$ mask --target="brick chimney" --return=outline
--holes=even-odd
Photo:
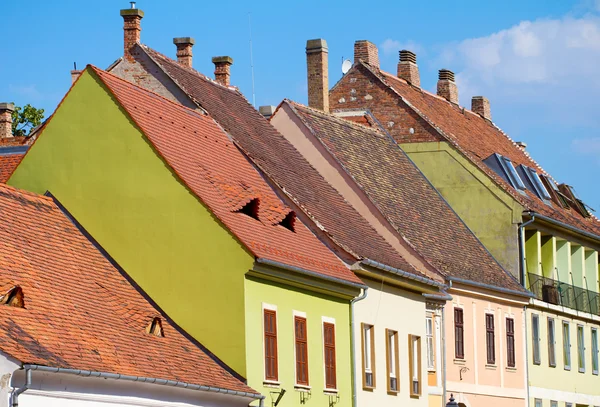
[[[0,139],[13,138],[12,129],[12,114],[15,109],[14,104],[10,103],[0,103]]]
[[[397,68],[397,76],[405,80],[409,83],[416,87],[420,87],[420,77],[418,67],[416,63],[416,54],[410,51],[406,50],[400,50],[399,53],[399,62]]]
[[[75,69],[70,71],[71,76],[72,84],[76,81],[83,71]]]
[[[380,67],[378,53],[378,49],[376,45],[366,40],[357,40],[354,45],[354,62],[358,62],[360,60],[368,64],[372,67],[378,70]]]
[[[214,72],[215,76],[215,80],[225,86],[230,86],[230,67],[233,63],[233,59],[228,56],[218,56],[212,58],[212,62],[213,62],[215,66],[215,70]]]
[[[141,21],[144,15],[143,11],[136,8],[135,2],[131,2],[131,9],[124,9],[120,10],[120,14],[123,18],[124,22],[124,56],[128,61],[132,62],[136,61],[131,51],[136,44],[140,43],[141,25]]]
[[[437,94],[452,103],[458,104],[458,91],[457,86],[455,82],[455,77],[453,72],[442,68],[439,72],[439,79],[437,85]]]
[[[308,105],[313,108],[329,113],[329,98],[328,67],[328,46],[324,39],[307,40],[306,47],[307,69],[308,97]]]
[[[491,114],[490,103],[488,99],[482,96],[472,96],[472,105],[471,109],[473,112],[478,114],[484,118],[491,121]]]
[[[192,67],[192,48],[195,43],[194,39],[190,37],[179,37],[173,39],[173,43],[176,45],[177,49],[176,56],[177,54],[177,60],[182,66]]]

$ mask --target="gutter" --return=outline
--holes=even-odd
[[[364,288],[362,293],[360,296],[353,299],[350,304],[351,306],[351,319],[350,323],[351,337],[351,357],[352,379],[353,392],[352,399],[352,406],[357,407],[357,391],[358,393],[356,374],[357,364],[356,360],[355,345],[356,340],[355,337],[354,307],[354,304],[359,301],[364,300],[367,296],[368,287]]]
[[[528,225],[534,222],[536,217],[535,213],[531,213],[531,219],[526,222],[522,223],[518,228],[519,247],[520,263],[520,274],[521,284],[525,287],[525,270],[526,266],[525,261],[525,248],[523,247],[524,243],[523,229]]]
[[[532,211],[527,211],[523,213],[525,213],[533,218],[525,224],[528,224],[536,218],[555,225],[586,237],[596,241],[600,241],[600,236],[577,228],[568,224],[562,222],[554,219],[537,213]]]
[[[184,382],[163,379],[124,375],[112,373],[52,367],[37,365],[26,364],[22,366],[26,371],[28,375],[27,380],[31,386],[31,370],[38,370],[43,372],[68,374],[86,377],[95,377],[107,379],[112,379],[155,384],[201,391],[207,392],[220,393],[235,396],[251,398],[260,400],[260,407],[263,407],[265,396],[260,394],[230,390],[211,386],[198,385]],[[15,393],[20,392],[19,394],[26,390],[27,382],[26,386],[13,393],[13,407],[15,407],[19,404],[15,404]]]
[[[256,258],[256,262],[262,264],[294,272],[311,276],[320,279],[354,288],[366,290],[368,288],[366,285],[345,280],[335,277],[325,275],[311,271],[298,267],[289,265],[276,261],[263,258]]]
[[[449,301],[453,299],[451,295],[444,291],[440,291],[440,293],[433,294],[425,293],[421,294],[424,298],[432,300],[447,301]]]
[[[461,283],[467,285],[483,288],[503,293],[516,295],[521,297],[534,298],[534,294],[528,291],[524,292],[519,291],[491,285],[463,279],[452,277],[446,277],[450,282]]]
[[[30,387],[32,383],[32,373],[31,368],[27,367],[27,365],[25,366],[26,374],[26,381],[23,387],[22,387],[18,389],[14,388],[11,395],[11,406],[13,407],[17,407],[18,405],[18,399],[19,395],[23,393],[30,388]]]
[[[361,262],[362,264],[376,268],[385,271],[413,280],[417,281],[421,283],[443,289],[448,287],[443,283],[438,282],[432,279],[413,274],[381,263],[367,258],[363,259]]]

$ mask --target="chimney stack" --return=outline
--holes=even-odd
[[[0,139],[13,138],[12,129],[12,114],[15,108],[13,103],[0,103]]]
[[[177,62],[184,66],[192,67],[192,48],[195,43],[194,39],[190,37],[179,37],[173,39],[173,43],[176,45],[177,49],[176,56],[177,54]]]
[[[212,58],[212,62],[213,62],[215,66],[215,70],[214,72],[215,76],[215,80],[219,83],[225,86],[230,86],[230,67],[233,63],[233,59],[228,56],[218,56]]]
[[[75,83],[75,82],[81,74],[82,72],[82,70],[79,70],[75,69],[70,71],[72,82],[72,84]]]
[[[491,121],[491,113],[490,104],[488,99],[482,96],[472,96],[472,104],[471,109],[473,112],[478,114],[487,120]]]
[[[132,54],[132,48],[140,42],[141,26],[141,19],[143,18],[144,14],[142,10],[136,8],[135,2],[131,2],[131,8],[121,10],[119,14],[123,17],[124,23],[124,57],[130,62],[135,62],[135,58]]]
[[[358,62],[360,60],[368,64],[372,67],[378,70],[380,69],[379,59],[378,54],[378,50],[377,46],[369,41],[365,40],[357,40],[354,45],[354,62]]]
[[[329,113],[329,93],[328,70],[328,49],[326,41],[322,39],[307,40],[306,47],[307,69],[308,93],[308,105],[313,108]]]
[[[408,50],[400,50],[399,53],[399,62],[397,68],[397,76],[400,78],[405,80],[413,86],[420,87],[420,77],[418,67],[416,61],[416,54]]]
[[[265,117],[267,119],[268,119],[273,116],[274,113],[276,109],[276,106],[270,105],[266,105],[264,106],[260,106],[259,109],[259,113]]]
[[[455,77],[453,72],[442,68],[439,72],[439,79],[437,85],[437,94],[452,103],[458,104],[458,91],[457,86],[455,82]]]

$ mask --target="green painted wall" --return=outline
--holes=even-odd
[[[177,323],[240,374],[246,375],[244,320],[244,274],[252,267],[253,259],[230,233],[225,229],[196,197],[185,188],[157,155],[138,129],[92,74],[86,70],[68,95],[8,183],[37,193],[52,192],[74,216],[135,280]]]
[[[264,376],[263,352],[256,349],[263,349],[263,302],[277,307],[278,350],[279,364],[279,383],[287,392],[281,400],[279,407],[301,406],[300,393],[294,389],[295,381],[294,336],[293,311],[306,312],[308,343],[310,398],[305,405],[312,406],[329,406],[329,396],[323,393],[325,388],[323,353],[322,320],[323,316],[335,319],[337,383],[340,399],[336,407],[350,407],[352,403],[349,303],[348,301],[317,294],[311,295],[292,287],[277,284],[248,276],[246,280],[246,334],[247,350],[248,384],[267,396],[264,406],[270,406],[275,399],[271,399],[270,391],[279,391],[279,388],[263,386]]]
[[[454,210],[500,263],[515,276],[519,279],[518,224],[521,220],[522,208],[513,198],[498,187],[478,168],[470,162],[445,142],[435,143],[410,143],[400,145],[403,149],[429,180],[438,190]]]

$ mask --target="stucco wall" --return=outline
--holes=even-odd
[[[309,397],[305,405],[326,406],[330,402],[330,395],[325,393],[325,383],[323,333],[323,318],[335,323],[336,381],[339,399],[335,407],[350,407],[352,403],[350,338],[349,321],[350,308],[348,300],[339,299],[320,294],[304,291],[285,285],[267,281],[253,277],[246,277],[246,339],[247,347],[248,385],[266,395],[265,406],[269,406],[278,396],[270,394],[285,388],[286,392],[278,406],[282,407],[301,406],[301,397]],[[307,321],[308,359],[310,394],[301,392],[295,389],[295,365],[294,312],[304,313]],[[263,307],[275,308],[277,324],[278,369],[279,385],[265,385],[264,354]],[[336,396],[331,396],[334,401]]]
[[[367,298],[355,304],[355,354],[357,355],[356,372],[358,393],[357,394],[358,406],[374,406],[397,405],[417,407],[429,406],[426,353],[426,303],[421,295],[387,285],[381,282],[363,278],[369,289]],[[362,377],[361,342],[361,323],[374,325],[376,387],[373,391],[363,390]],[[386,364],[386,343],[385,332],[386,328],[398,332],[399,352],[399,394],[388,394],[386,378],[387,373]],[[409,334],[421,336],[421,375],[422,391],[420,397],[410,397],[410,387],[408,338]]]
[[[155,152],[134,124],[89,71],[85,71],[72,89],[10,180],[9,184],[39,193],[49,190],[128,273],[178,324],[240,374],[246,375],[244,333],[244,275],[252,266],[253,258],[192,193],[186,189]]]
[[[469,407],[489,407],[490,405],[524,407],[526,398],[525,381],[526,373],[524,339],[524,310],[522,305],[508,303],[489,297],[482,297],[471,295],[465,290],[454,289],[450,292],[454,299],[445,305],[446,355],[446,363],[447,393],[454,393],[456,400],[463,402]],[[464,327],[464,359],[456,359],[455,354],[454,310],[455,306],[463,309]],[[496,363],[492,365],[487,364],[485,313],[494,314]],[[515,336],[515,355],[516,365],[513,369],[507,365],[506,317],[514,318]]]
[[[597,328],[600,337],[600,318],[596,317],[592,320],[578,317],[576,311],[558,312],[562,307],[550,305],[536,301],[536,303],[544,305],[527,308],[527,319],[528,327],[532,326],[532,314],[538,315],[540,330],[540,365],[534,364],[532,353],[533,339],[531,327],[528,331],[527,343],[530,349],[528,358],[531,406],[535,407],[534,398],[542,399],[545,407],[550,407],[550,400],[559,401],[559,407],[564,407],[565,402],[597,406],[600,405],[600,376],[592,374],[592,360],[591,327]],[[566,371],[564,362],[562,326],[563,321],[569,322],[571,359],[571,369]],[[548,318],[554,319],[555,329],[555,347],[556,367],[549,367],[548,344]],[[579,372],[578,363],[577,326],[581,324],[584,328],[585,360],[585,372]]]

